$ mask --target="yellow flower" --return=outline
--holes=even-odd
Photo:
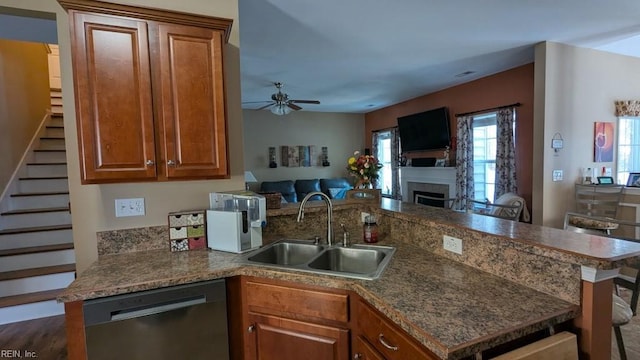
[[[355,157],[350,157],[348,160],[348,164],[351,165],[355,163],[356,161]]]

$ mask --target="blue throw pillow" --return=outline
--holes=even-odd
[[[346,191],[349,189],[343,188],[329,188],[329,193],[332,199],[344,199],[346,196]]]

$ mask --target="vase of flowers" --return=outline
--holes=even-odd
[[[373,182],[379,178],[379,170],[383,167],[374,156],[368,155],[361,155],[359,151],[355,151],[352,157],[348,158],[348,164],[347,169],[351,176],[353,176],[356,180],[355,188],[362,188],[366,189],[371,188]]]

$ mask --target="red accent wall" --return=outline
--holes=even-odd
[[[367,148],[371,148],[371,131],[396,126],[398,117],[428,110],[444,106],[448,107],[451,120],[452,137],[456,132],[456,125],[455,114],[470,112],[517,103],[522,103],[517,109],[516,132],[516,160],[519,195],[524,197],[530,211],[532,198],[533,131],[534,64],[531,63],[480,79],[416,98],[391,106],[365,114],[365,144]],[[442,157],[442,151],[430,151],[432,152],[413,153],[407,157]],[[455,151],[450,154],[451,159],[455,159]]]

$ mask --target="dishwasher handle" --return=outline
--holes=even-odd
[[[207,299],[203,296],[198,298],[180,301],[138,309],[117,311],[111,313],[111,321],[123,320],[146,316],[162,313],[178,309],[196,305],[205,303]]]

